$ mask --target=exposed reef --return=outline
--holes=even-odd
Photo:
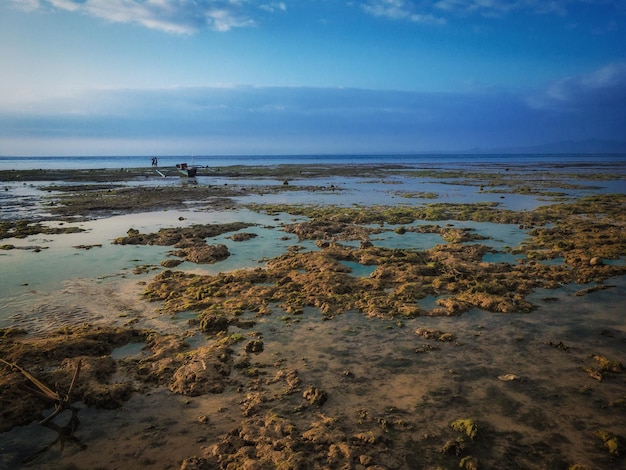
[[[201,225],[194,225],[189,227],[160,229],[158,233],[143,234],[135,229],[129,229],[126,237],[118,237],[111,243],[121,245],[148,245],[171,246],[178,249],[170,253],[173,255],[194,263],[214,263],[226,259],[230,254],[227,247],[223,244],[207,245],[205,239],[248,227],[252,224],[237,222],[234,223]],[[162,263],[167,267],[174,267],[178,263],[167,260]]]
[[[51,227],[45,225],[44,223],[31,221],[22,219],[17,221],[0,221],[0,239],[13,238],[23,239],[33,235],[40,234],[52,235],[53,234],[62,234],[82,232],[84,230],[78,227],[67,226]]]
[[[626,273],[626,266],[598,262],[597,258],[616,259],[626,255],[626,240],[622,207],[625,198],[620,196],[588,198],[575,204],[544,207],[532,212],[517,214],[481,205],[455,205],[446,208],[446,213],[437,217],[535,224],[554,224],[547,228],[529,230],[529,239],[518,247],[511,247],[510,251],[520,256],[517,264],[483,262],[483,256],[495,250],[483,244],[463,244],[458,240],[474,239],[471,231],[432,226],[417,229],[448,234],[449,243],[423,251],[375,247],[369,237],[383,229],[363,225],[395,223],[410,224],[430,209],[408,208],[335,209],[331,208],[265,207],[266,212],[281,211],[311,217],[312,220],[283,226],[285,231],[297,234],[299,238],[317,240],[320,251],[306,253],[294,250],[268,261],[264,269],[249,270],[213,276],[188,275],[184,273],[163,272],[147,287],[146,296],[152,300],[166,300],[166,308],[176,311],[187,310],[219,312],[224,315],[246,311],[263,314],[278,306],[288,313],[301,313],[305,307],[318,307],[323,315],[330,316],[352,310],[382,318],[424,315],[457,315],[474,308],[497,312],[530,312],[534,307],[524,297],[537,288],[556,288],[566,284],[601,283],[611,277]],[[377,267],[368,278],[355,277],[342,260]],[[437,296],[437,308],[426,310],[420,307],[419,300],[428,296]],[[341,245],[338,240],[361,240],[360,248]],[[563,258],[564,263],[546,264],[536,259]],[[584,230],[573,230],[581,224]]]

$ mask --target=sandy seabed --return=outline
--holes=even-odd
[[[0,253],[1,298],[0,365],[1,440],[0,468],[320,468],[373,469],[458,468],[603,469],[626,468],[626,381],[622,366],[626,353],[626,295],[624,218],[624,165],[541,169],[544,178],[536,178],[538,168],[522,165],[505,169],[485,167],[463,172],[382,167],[353,169],[348,176],[323,168],[238,169],[220,174],[200,174],[195,181],[150,178],[146,172],[117,181],[106,171],[74,182],[70,171],[51,181],[16,181],[4,176],[3,207],[28,205],[23,214],[3,213],[4,248]],[[45,427],[38,422],[53,412],[55,404],[23,390],[37,386],[11,364],[20,366],[51,388],[66,391],[79,359],[82,367],[65,409]],[[561,232],[536,233],[556,226]],[[211,247],[225,245],[228,255]]]

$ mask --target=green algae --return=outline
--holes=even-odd
[[[622,439],[618,436],[609,431],[603,430],[598,430],[594,432],[595,437],[601,440],[604,446],[609,452],[612,456],[621,456],[624,452]]]
[[[479,461],[476,457],[470,456],[466,456],[462,458],[461,459],[459,463],[459,468],[466,470],[478,470],[480,467]]]
[[[414,192],[416,191],[411,192],[405,191],[407,192],[396,192],[395,194],[401,197],[408,199],[416,198],[421,199],[436,199],[439,197],[437,193],[433,192]]]
[[[42,234],[51,235],[77,233],[85,231],[82,228],[73,226],[50,227],[40,222],[22,219],[15,221],[0,221],[0,239],[13,238],[23,239],[33,235]]]
[[[611,360],[601,355],[594,355],[593,358],[598,362],[598,368],[601,373],[621,373],[623,370],[623,366],[621,362],[615,360]]]
[[[478,425],[474,420],[470,419],[459,419],[450,423],[450,427],[456,431],[463,434],[472,440],[475,440],[479,433],[479,429]]]
[[[303,206],[296,206],[285,204],[247,204],[249,209],[270,214],[288,213],[292,215],[305,216],[315,220],[323,220],[331,222],[355,224],[373,224],[408,225],[416,221],[461,220],[514,224],[529,224],[542,223],[546,218],[532,212],[519,212],[499,208],[499,204],[494,202],[480,202],[471,204],[447,203],[432,203],[413,206],[386,206],[374,205],[365,207],[346,207],[331,205],[319,206],[315,205]]]

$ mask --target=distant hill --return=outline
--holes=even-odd
[[[493,153],[516,154],[622,154],[626,154],[626,141],[612,141],[593,139],[581,141],[567,141],[557,142],[534,146],[490,149],[472,149],[470,153]]]

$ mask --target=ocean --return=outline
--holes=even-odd
[[[201,167],[217,168],[237,165],[252,166],[269,166],[287,164],[348,164],[357,165],[380,164],[394,164],[428,166],[434,165],[459,166],[482,164],[540,164],[545,163],[578,164],[607,164],[626,161],[626,154],[561,154],[557,155],[525,154],[518,155],[510,154],[394,154],[364,155],[355,154],[351,155],[266,155],[232,156],[158,156],[158,167],[171,167],[182,162]],[[0,170],[60,169],[142,168],[151,166],[152,156],[28,156],[24,157],[0,156]]]

